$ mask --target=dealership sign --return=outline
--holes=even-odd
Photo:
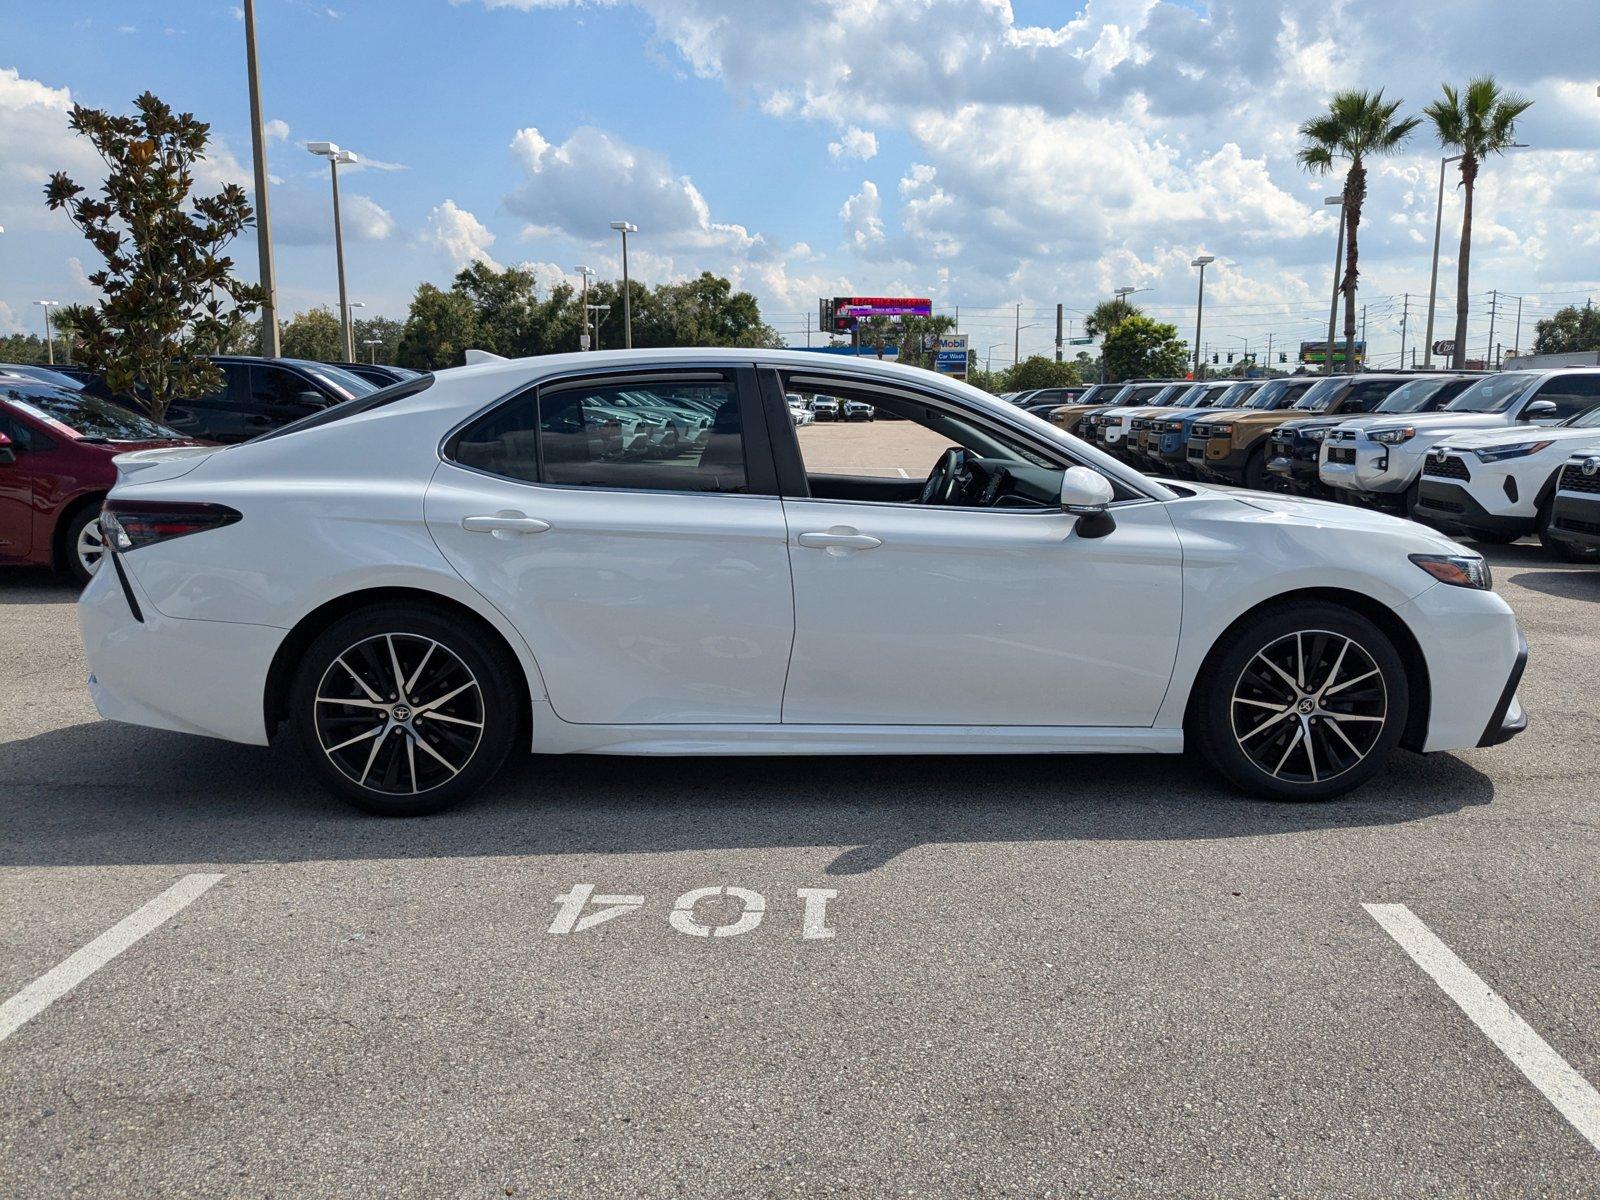
[[[1435,341],[1432,345],[1432,354],[1443,356],[1453,356],[1455,349],[1455,343],[1453,339]]]
[[[1303,364],[1323,364],[1327,357],[1328,344],[1325,339],[1315,341],[1303,341],[1300,345],[1299,361]],[[1333,343],[1333,360],[1336,364],[1345,362],[1345,343],[1342,338]],[[1357,339],[1354,343],[1354,359],[1357,364],[1365,362],[1366,349],[1365,342]]]
[[[843,296],[820,300],[819,306],[820,328],[838,331],[852,330],[859,321],[875,317],[896,319],[912,316],[932,316],[932,299],[920,297]]]

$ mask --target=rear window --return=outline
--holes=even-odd
[[[11,384],[0,389],[0,395],[34,418],[66,430],[79,438],[112,441],[136,441],[166,439],[181,439],[183,435],[144,416],[99,397],[44,385]]]
[[[339,402],[261,435],[251,441],[259,442],[318,427],[383,407],[396,401],[424,391],[432,385],[434,377],[430,372],[410,379]]]

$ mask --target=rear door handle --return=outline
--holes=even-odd
[[[472,515],[463,518],[461,524],[463,529],[469,532],[485,532],[499,538],[507,538],[543,532],[551,528],[549,523],[537,518],[532,518],[519,511],[504,510],[491,515]]]
[[[872,549],[882,545],[881,540],[869,535],[865,535],[847,527],[835,527],[826,531],[800,533],[797,538],[799,546],[810,548],[856,550]]]

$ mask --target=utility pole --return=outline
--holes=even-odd
[[[811,349],[811,325],[809,312],[806,313],[806,347]]]
[[[1523,297],[1519,295],[1517,298],[1517,309],[1516,324],[1514,338],[1514,353],[1521,355],[1520,338],[1520,327],[1521,313]]]
[[[1013,360],[1014,366],[1020,362],[1020,303],[1017,303],[1016,308],[1014,338],[1014,353]]]
[[[1267,341],[1266,364],[1266,369],[1270,376],[1272,369],[1272,347],[1274,335],[1269,332]]]
[[[1056,309],[1055,361],[1058,363],[1062,362],[1064,345],[1063,338],[1064,312],[1064,305],[1058,302]]]
[[[1486,363],[1493,359],[1495,325],[1496,321],[1498,297],[1498,292],[1496,288],[1491,294],[1491,316],[1488,339],[1485,356]]]
[[[254,211],[257,235],[260,284],[265,296],[260,311],[261,352],[264,357],[279,357],[281,350],[277,313],[268,192],[268,174],[266,164],[253,0],[243,0],[243,8],[247,55],[247,69],[254,165]]]
[[[1363,303],[1361,311],[1361,342],[1365,348],[1367,332],[1367,305]],[[1346,369],[1345,373],[1355,373],[1354,362],[1348,362],[1344,365]],[[1365,356],[1363,353],[1363,361]]]
[[[1400,368],[1404,370],[1406,358],[1406,344],[1409,313],[1409,293],[1403,293],[1403,313],[1401,327],[1401,336],[1399,362]],[[1362,312],[1365,319],[1365,305]],[[1365,328],[1363,323],[1363,336],[1365,336]]]

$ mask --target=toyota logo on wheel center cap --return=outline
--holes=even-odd
[[[1298,707],[1299,712],[1307,715],[1313,712],[1315,708],[1315,702],[1310,698],[1305,698],[1300,701]]]
[[[406,705],[397,705],[391,710],[391,714],[394,720],[402,723],[410,719],[411,711]]]

